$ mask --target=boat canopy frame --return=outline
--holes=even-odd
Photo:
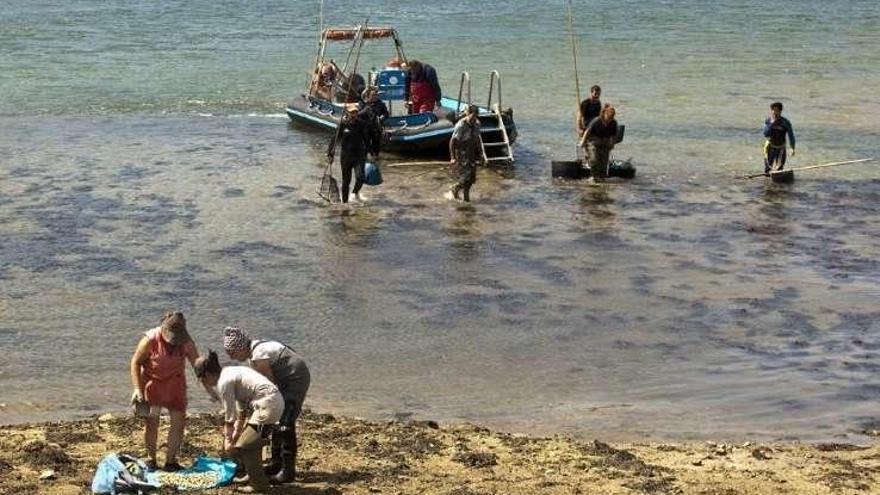
[[[390,27],[366,27],[366,23],[353,27],[332,27],[323,29],[319,41],[318,51],[316,55],[314,67],[308,81],[307,86],[309,96],[314,96],[312,81],[319,75],[322,66],[326,63],[326,48],[328,43],[350,41],[352,44],[345,62],[341,68],[332,63],[340,71],[343,78],[348,79],[349,64],[352,54],[360,51],[367,39],[378,39],[391,38],[396,52],[396,58],[403,64],[408,63],[401,41],[395,29]]]

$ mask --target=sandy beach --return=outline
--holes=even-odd
[[[724,495],[749,494],[863,494],[880,492],[880,447],[831,443],[789,444],[695,442],[691,443],[610,444],[597,440],[585,442],[557,436],[541,438],[493,431],[475,425],[440,425],[432,421],[378,422],[306,412],[299,425],[301,444],[296,484],[273,488],[272,494],[413,494],[462,495],[517,494],[675,494]],[[141,454],[141,426],[131,417],[107,414],[86,420],[0,427],[0,494],[87,494],[95,466],[101,457],[112,451]],[[192,415],[188,424],[182,459],[190,459],[202,452],[217,454],[220,447],[219,416]],[[227,487],[202,493],[235,493]],[[39,478],[49,470],[55,471],[47,480]],[[165,439],[166,421],[159,440]]]

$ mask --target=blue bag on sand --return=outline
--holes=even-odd
[[[158,483],[148,481],[147,465],[138,458],[125,454],[108,454],[98,464],[91,488],[93,493],[100,494],[112,494],[135,493],[140,494],[155,491],[160,487]]]
[[[365,163],[365,173],[364,184],[371,186],[376,186],[381,185],[383,181],[380,170],[377,164],[369,161]]]

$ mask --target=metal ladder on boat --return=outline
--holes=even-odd
[[[493,70],[490,75],[488,99],[486,107],[490,110],[489,114],[480,114],[482,153],[485,163],[502,163],[508,165],[514,162],[513,151],[501,109],[502,100],[501,93],[501,77],[497,70]],[[471,84],[468,72],[461,72],[458,103],[458,112],[462,111],[471,104]],[[493,105],[493,90],[497,91],[498,102]],[[462,96],[466,89],[467,103],[463,104]]]
[[[491,110],[491,115],[494,119],[495,127],[483,129],[481,125],[481,136],[491,136],[494,140],[500,137],[500,141],[488,142],[484,139],[482,140],[483,146],[483,155],[486,163],[493,162],[502,162],[506,164],[510,164],[514,162],[514,158],[511,144],[501,110],[502,101],[501,90],[501,77],[497,70],[493,70],[490,74],[489,90],[487,106]],[[493,90],[496,86],[497,80],[497,86],[498,102],[493,105],[492,102],[493,94]]]

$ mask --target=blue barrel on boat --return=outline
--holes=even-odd
[[[376,84],[378,88],[380,99],[388,101],[396,100],[401,101],[406,99],[406,85],[407,77],[405,71],[398,69],[384,69],[377,74],[376,79]]]

